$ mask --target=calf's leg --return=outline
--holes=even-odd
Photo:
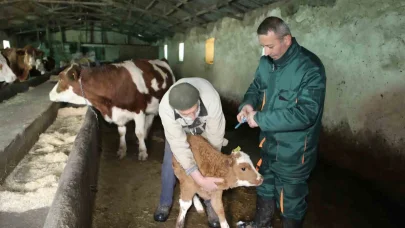
[[[135,114],[135,119],[134,117],[135,125],[135,133],[138,139],[139,143],[139,152],[138,159],[141,160],[146,160],[148,156],[145,141],[145,115],[142,111],[138,114]]]
[[[196,195],[194,195],[193,199],[193,203],[195,208],[199,214],[203,214],[204,213],[204,209],[198,196]]]
[[[220,223],[221,228],[229,228],[229,224],[227,223],[224,211],[222,200],[222,192],[224,191],[218,191],[214,193],[211,199],[211,203],[214,210],[218,216]]]
[[[185,219],[186,214],[189,208],[191,207],[192,203],[193,196],[194,196],[196,192],[193,187],[192,184],[188,184],[187,182],[182,182],[184,183],[180,185],[180,197],[179,201],[180,205],[180,211],[177,220],[176,224],[176,228],[182,228],[184,227]]]
[[[126,127],[125,125],[123,126],[118,126],[118,130],[120,137],[119,149],[117,153],[117,154],[121,160],[123,158],[127,155],[126,154],[127,149],[125,137],[126,133]]]

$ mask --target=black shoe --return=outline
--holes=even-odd
[[[255,217],[254,221],[246,222],[241,221],[237,223],[237,227],[240,228],[271,228],[271,221],[273,217],[275,209],[275,200],[271,199],[265,199],[259,196],[257,196],[256,205],[256,210]]]
[[[212,207],[210,200],[205,200],[204,202],[206,206],[206,210],[208,217],[208,223],[209,227],[214,228],[219,228],[220,226],[220,224],[219,219],[217,215]]]
[[[273,217],[276,205],[276,203],[274,199],[267,199],[260,197],[262,196],[257,196],[256,205],[255,223],[258,228],[266,228],[271,227],[271,221]]]
[[[158,222],[165,222],[168,218],[171,206],[163,206],[159,205],[154,213],[154,220]]]
[[[283,224],[283,228],[302,228],[302,221],[300,220],[290,219],[282,217]]]

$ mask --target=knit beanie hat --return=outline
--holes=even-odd
[[[198,102],[199,98],[199,92],[195,87],[188,83],[181,83],[176,85],[170,90],[169,97],[169,103],[174,109],[181,110],[185,110],[189,109],[194,106]]]

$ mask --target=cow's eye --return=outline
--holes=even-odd
[[[242,171],[245,171],[247,169],[243,167],[242,169],[241,167]]]

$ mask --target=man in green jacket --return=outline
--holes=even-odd
[[[240,106],[237,118],[240,123],[245,116],[250,127],[257,127],[261,128],[260,137],[260,151],[261,159],[258,164],[260,173],[264,176],[264,183],[257,188],[257,198],[255,219],[249,223],[242,223],[241,227],[271,227],[271,220],[276,206],[280,209],[284,228],[297,227],[302,227],[302,221],[307,209],[307,203],[305,198],[308,194],[307,180],[316,163],[317,155],[317,147],[321,126],[321,122],[324,105],[326,81],[325,70],[321,60],[314,54],[298,44],[295,38],[291,34],[288,26],[282,19],[275,17],[267,17],[259,26],[257,30],[259,41],[265,50],[265,55],[261,58],[253,81],[248,89]]]

